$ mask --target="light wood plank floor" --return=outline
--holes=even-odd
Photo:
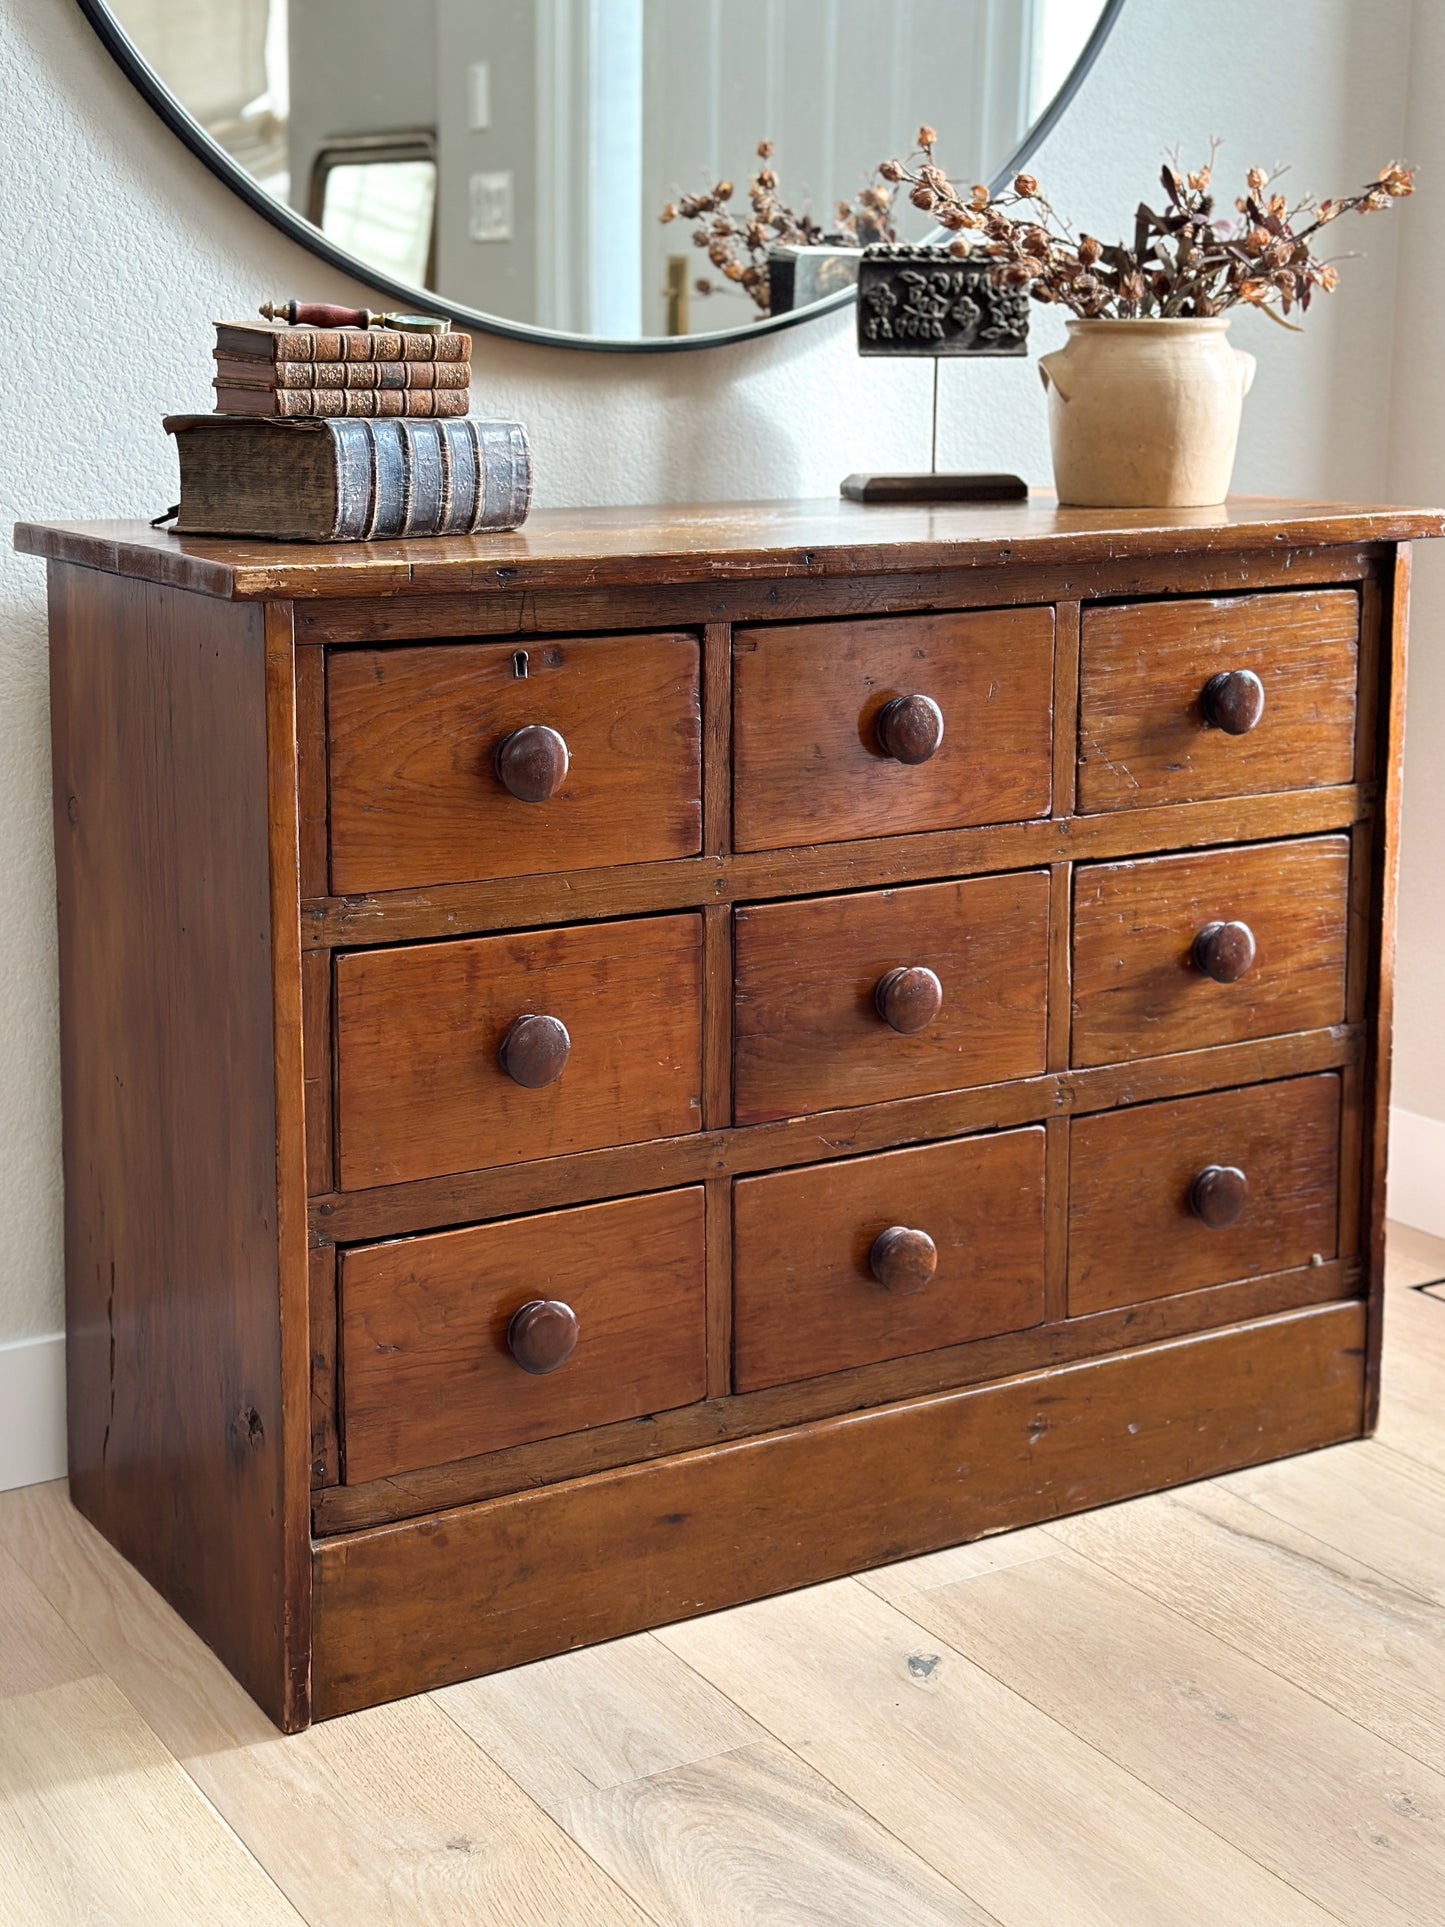
[[[432,1927],[960,1927],[993,1921],[1007,1927],[1445,1927],[1445,1300],[1416,1287],[1445,1276],[1445,1244],[1401,1229],[1392,1235],[1383,1412],[1377,1438],[991,1540],[442,1691],[281,1739],[175,1616],[74,1513],[60,1484],[0,1495],[0,1927],[267,1927],[271,1922]]]

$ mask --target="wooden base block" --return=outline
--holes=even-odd
[[[843,499],[867,504],[1000,503],[1027,501],[1029,490],[1022,478],[1009,473],[931,473],[885,474],[855,473],[845,478],[839,487]]]
[[[325,1540],[314,1548],[313,1713],[321,1718],[986,1535],[1360,1435],[1363,1422],[1365,1305],[1354,1301],[1325,1305],[963,1391],[926,1397],[537,1489],[413,1521]]]

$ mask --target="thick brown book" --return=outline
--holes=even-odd
[[[323,419],[294,421],[203,415],[165,418],[165,428],[176,436],[182,478],[176,531],[314,541],[373,539],[517,528],[530,506],[532,475],[529,445],[521,424],[468,418],[435,421]]]
[[[470,360],[471,336],[458,332],[433,335],[378,329],[300,329],[279,327],[262,322],[220,322],[215,323],[217,353],[268,357],[274,361],[425,361],[452,362]]]
[[[378,418],[455,418],[467,415],[470,404],[470,389],[452,390],[424,389],[282,389],[234,386],[215,381],[217,414],[272,416],[289,419],[323,417]]]
[[[471,360],[455,362],[276,362],[264,357],[224,355],[217,351],[215,358],[217,383],[249,387],[304,389],[369,388],[396,389],[462,389],[470,386]]]

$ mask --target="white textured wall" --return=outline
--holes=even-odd
[[[207,406],[211,319],[247,313],[267,293],[362,298],[270,229],[206,174],[131,91],[69,0],[7,0],[0,19],[6,158],[0,173],[0,258],[7,295],[0,360],[0,519],[153,514],[174,497],[174,459],[158,424],[163,412]],[[927,463],[929,367],[858,362],[847,315],[735,348],[656,358],[575,354],[478,339],[475,384],[478,409],[521,416],[534,434],[540,504],[828,495],[849,469]],[[1035,163],[1063,209],[1107,233],[1156,177],[1162,145],[1178,138],[1192,157],[1214,131],[1226,137],[1226,169],[1290,157],[1298,183],[1328,193],[1363,177],[1403,145],[1410,0],[1131,1],[1076,107]],[[39,564],[0,554],[0,982],[0,1343],[55,1330],[61,1322],[59,1144],[43,588]],[[1236,476],[1241,489],[1374,496],[1386,485],[1397,216],[1389,215],[1355,236],[1371,259],[1346,265],[1345,287],[1297,339],[1248,316],[1236,334],[1262,357]],[[1037,483],[1048,479],[1042,398],[1031,363],[946,367],[941,461],[1016,469]],[[1043,316],[1038,348],[1052,347],[1057,324]],[[1430,188],[1445,197],[1445,167]]]

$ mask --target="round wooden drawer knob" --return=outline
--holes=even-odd
[[[885,754],[904,764],[915,765],[926,762],[937,752],[943,740],[944,720],[941,709],[933,699],[921,694],[911,694],[890,700],[877,715],[876,728],[878,743]]]
[[[507,1332],[508,1349],[517,1364],[528,1373],[541,1375],[556,1371],[570,1358],[578,1342],[579,1328],[576,1313],[565,1302],[552,1300],[532,1300],[520,1307],[510,1321]]]
[[[499,1048],[499,1062],[503,1071],[517,1083],[528,1088],[542,1088],[559,1078],[568,1063],[571,1045],[569,1034],[564,1024],[555,1017],[539,1014],[524,1014],[515,1019],[509,1027]]]
[[[1202,972],[1218,983],[1233,984],[1243,978],[1253,966],[1256,956],[1255,938],[1249,926],[1238,921],[1208,923],[1196,935],[1192,949],[1193,961]]]
[[[1243,1212],[1248,1196],[1248,1182],[1244,1172],[1236,1167],[1209,1164],[1199,1171],[1192,1180],[1189,1192],[1189,1208],[1195,1217],[1211,1229],[1225,1229],[1235,1224]]]
[[[899,1295],[907,1295],[922,1289],[934,1276],[937,1266],[937,1247],[926,1231],[893,1225],[879,1234],[870,1249],[869,1266],[875,1280],[889,1291]]]
[[[1216,673],[1208,679],[1201,694],[1201,706],[1206,723],[1231,735],[1242,735],[1257,727],[1265,708],[1265,688],[1259,676],[1249,669]]]
[[[879,1016],[896,1031],[905,1034],[917,1033],[934,1021],[942,1008],[943,994],[940,979],[933,971],[924,967],[895,967],[884,974],[874,987],[874,1004]]]
[[[495,761],[498,778],[514,797],[528,803],[544,802],[556,794],[566,780],[570,762],[568,747],[561,734],[548,726],[534,724],[519,728],[503,738],[497,749]]]

